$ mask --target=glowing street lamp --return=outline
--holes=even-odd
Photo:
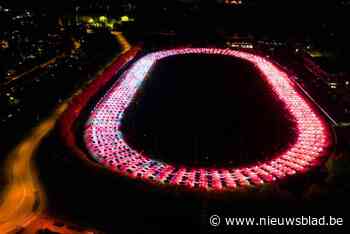
[[[125,15],[126,16],[122,16],[121,19],[122,22],[126,22],[130,21],[130,18],[129,17]]]
[[[106,22],[107,21],[107,17],[105,16],[100,16],[99,19],[100,22]]]

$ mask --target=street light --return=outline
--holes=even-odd
[[[100,16],[99,19],[100,22],[106,22],[107,21],[107,17],[105,16]]]

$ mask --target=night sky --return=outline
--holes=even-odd
[[[76,3],[85,7],[87,7],[90,5],[109,4],[114,5],[119,5],[124,2],[144,2],[144,0],[84,0],[65,0],[53,1],[37,0],[33,1],[13,0],[7,0],[3,1],[2,0],[0,5],[10,6],[15,8],[17,7],[21,8],[26,7],[41,9],[54,9],[58,10],[70,7]],[[306,9],[316,11],[322,8],[326,9],[328,7],[332,5],[336,5],[340,6],[340,3],[349,2],[349,0],[325,0],[321,1],[311,0],[306,1],[298,0],[289,1],[271,0],[242,0],[243,4],[248,3],[253,3],[259,6],[264,7],[291,7],[294,9],[298,9],[302,11]],[[164,1],[158,0],[147,1],[150,8],[155,5],[168,3],[171,2],[194,3],[196,2],[203,3],[208,3],[223,2],[219,0],[211,0],[207,1],[201,0],[168,0]]]

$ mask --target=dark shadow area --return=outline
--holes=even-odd
[[[281,101],[275,96],[266,80],[260,76],[256,69],[250,64],[237,58],[214,55],[180,55],[166,58],[160,61],[155,65],[140,89],[137,96],[127,110],[124,117],[122,131],[128,143],[134,148],[166,162],[197,166],[237,166],[248,165],[258,161],[267,160],[281,152],[295,141],[294,122]]]

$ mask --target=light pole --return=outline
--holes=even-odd
[[[80,8],[79,6],[75,6],[75,24],[78,25],[79,21],[78,23],[79,19],[78,12]]]

